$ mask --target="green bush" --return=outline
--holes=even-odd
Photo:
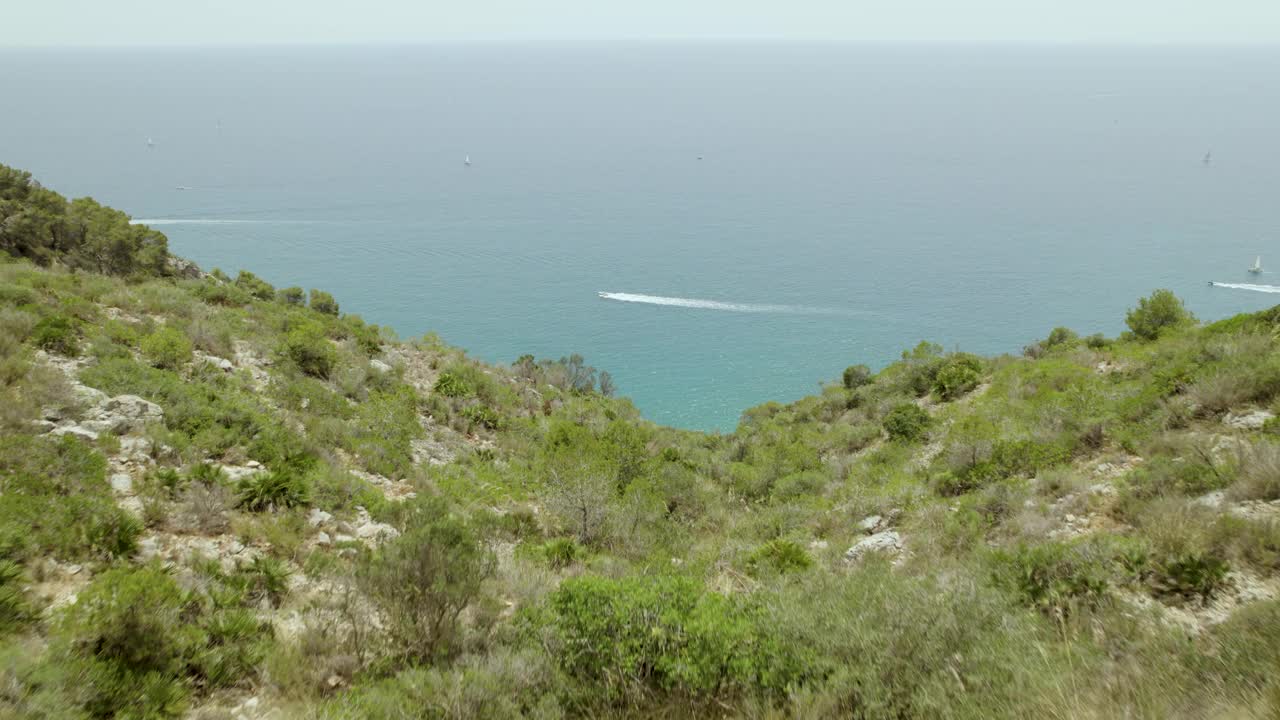
[[[1049,349],[1073,344],[1078,339],[1078,335],[1071,329],[1064,327],[1056,327],[1050,333],[1043,343],[1044,347]]]
[[[24,587],[27,580],[21,566],[11,560],[0,558],[0,639],[30,621],[36,615],[25,596]],[[1,554],[4,548],[0,548]]]
[[[883,421],[884,428],[891,440],[903,442],[909,442],[921,439],[932,422],[929,413],[912,403],[902,403],[893,407],[886,415]]]
[[[256,473],[241,479],[238,484],[238,506],[250,511],[257,512],[301,506],[309,503],[309,487],[304,477],[287,470],[275,470]]]
[[[470,397],[476,393],[476,387],[463,374],[455,371],[445,371],[439,375],[433,388],[435,392],[446,397],[455,398]]]
[[[0,438],[0,555],[16,558],[49,555],[66,560],[125,557],[133,552],[142,529],[140,523],[116,505],[107,482],[105,459],[86,444],[70,437],[55,438],[14,435]]]
[[[1224,585],[1229,566],[1225,560],[1214,555],[1212,551],[1188,550],[1184,552],[1169,552],[1155,555],[1149,559],[1147,580],[1153,592],[1159,596],[1183,600],[1198,599],[1203,602],[1211,599]]]
[[[842,375],[842,383],[845,388],[849,390],[853,390],[872,382],[873,375],[869,367],[862,364],[847,366]]]
[[[755,575],[764,572],[783,574],[808,570],[813,564],[813,560],[804,546],[791,540],[775,539],[758,547],[748,559],[748,567]]]
[[[461,615],[478,597],[483,582],[492,575],[495,565],[494,557],[467,523],[449,514],[436,501],[426,501],[412,510],[409,526],[402,536],[377,548],[358,571],[361,583],[379,613],[381,625],[396,649],[408,660],[432,661],[455,654],[460,645]]]
[[[252,296],[258,299],[268,301],[273,299],[275,295],[275,288],[249,271],[241,270],[238,275],[235,281],[235,285],[244,290]]]
[[[193,351],[193,347],[191,342],[182,331],[170,326],[165,326],[143,338],[141,342],[142,353],[149,359],[154,366],[166,369],[174,370],[179,368],[191,360]]]
[[[294,306],[303,306],[306,302],[306,293],[301,287],[294,286],[285,288],[278,291],[277,300],[284,304]]]
[[[332,295],[326,292],[315,289],[310,290],[310,308],[318,312],[329,315],[336,316],[339,314],[339,305]]]
[[[541,552],[549,566],[555,569],[562,569],[571,565],[583,555],[583,548],[573,538],[563,537],[549,540],[541,546]]]
[[[283,348],[284,355],[289,359],[305,374],[324,379],[329,377],[337,362],[337,352],[325,335],[322,327],[308,324],[290,331],[284,339]]]
[[[473,425],[490,430],[498,430],[501,426],[502,418],[495,410],[484,405],[469,405],[461,411],[461,415]]]
[[[1154,340],[1167,330],[1189,325],[1195,323],[1195,318],[1183,305],[1182,301],[1172,291],[1165,289],[1155,290],[1149,297],[1139,299],[1138,307],[1130,310],[1126,316],[1126,323],[1135,336],[1144,340]]]
[[[993,575],[997,584],[1015,593],[1021,602],[1040,610],[1062,615],[1081,605],[1092,606],[1097,604],[1105,594],[1110,579],[1109,558],[1095,547],[1086,543],[1047,542],[1033,545],[1022,544],[1011,550],[996,551],[993,555],[994,565]]]
[[[76,324],[71,318],[60,315],[53,315],[41,319],[32,330],[30,338],[34,345],[42,349],[68,356],[76,356],[79,352]]]
[[[706,592],[699,582],[679,577],[631,577],[618,580],[592,576],[567,579],[550,598],[550,628],[556,638],[556,657],[563,670],[605,701],[635,700],[659,691],[708,701],[745,692],[756,692],[781,697],[810,673],[806,646],[781,641],[761,607],[746,599],[730,598]]]
[[[948,358],[938,370],[933,382],[932,390],[941,400],[953,400],[967,393],[975,388],[981,380],[982,364],[978,357],[967,354],[955,354]]]
[[[183,620],[188,598],[171,576],[153,564],[139,568],[116,568],[99,575],[80,595],[59,622],[56,632],[71,658],[85,668],[87,679],[84,689],[85,707],[94,717],[164,718],[178,716],[185,708],[187,692],[184,679],[188,659],[204,641],[199,631]]]

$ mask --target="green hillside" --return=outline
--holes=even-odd
[[[69,202],[16,170],[0,167],[0,718],[828,718],[1277,718],[1280,702],[1280,309],[1200,325],[1167,290],[1135,302],[1125,335],[1114,339],[1057,328],[1016,356],[978,357],[922,342],[880,372],[852,365],[814,397],[748,409],[733,434],[705,434],[655,426],[614,393],[611,379],[575,355],[486,366],[434,337],[404,340],[349,313],[321,289],[277,288],[249,272],[203,271],[168,254],[164,236],[86,198]]]

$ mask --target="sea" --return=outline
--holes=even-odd
[[[921,340],[976,353],[1016,353],[1057,326],[1115,335],[1138,298],[1161,286],[1175,291],[1201,319],[1212,320],[1280,303],[1280,275],[1247,273],[1256,256],[1280,271],[1280,47],[799,45],[763,42],[446,45],[416,46],[0,49],[0,162],[32,171],[44,184],[70,196],[91,196],[167,233],[172,250],[209,268],[249,269],[276,285],[327,289],[350,311],[410,339],[431,332],[485,361],[508,364],[524,353],[553,359],[580,352],[656,423],[706,430],[731,430],[748,407],[810,395],[855,362],[881,368]]]

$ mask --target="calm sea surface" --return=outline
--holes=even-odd
[[[525,352],[556,358],[576,351],[611,374],[652,420],[691,428],[731,428],[749,405],[807,395],[855,361],[881,366],[922,338],[982,354],[1017,350],[1058,324],[1115,334],[1136,298],[1159,286],[1174,289],[1205,320],[1269,306],[1280,298],[1265,292],[1209,287],[1205,281],[1280,283],[1244,272],[1258,253],[1280,271],[1280,50],[635,45],[616,47],[467,47],[153,50],[0,50],[0,162],[30,170],[64,195],[92,195],[166,231],[173,250],[210,268],[251,269],[276,284],[326,288],[350,311],[411,337],[431,330],[486,361],[509,362]]]

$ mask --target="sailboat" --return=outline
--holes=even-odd
[[[153,148],[155,147],[155,143],[153,141],[151,137],[148,137],[146,142],[146,146],[149,148]]]
[[[1263,268],[1261,264],[1261,259],[1259,255],[1255,260],[1255,263],[1249,268],[1249,272],[1253,274],[1260,274],[1263,272]]]
[[[464,165],[469,167],[470,165],[471,167],[471,162],[468,154],[464,158]]]

